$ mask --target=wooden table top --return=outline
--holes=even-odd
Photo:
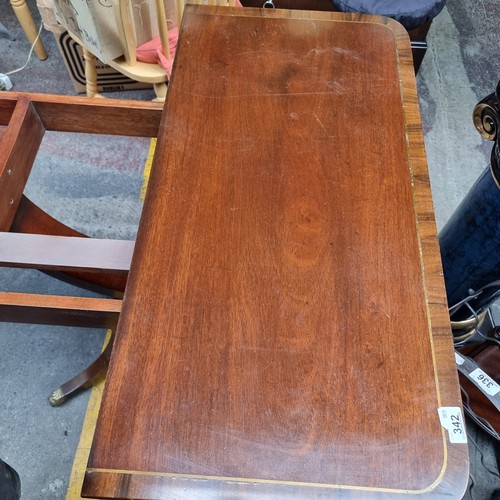
[[[83,490],[85,496],[113,498],[359,498],[411,496],[461,498],[468,479],[467,444],[449,442],[454,437],[439,422],[438,407],[461,407],[409,43],[404,29],[385,18],[329,13],[187,6],[173,76],[160,128],[160,134],[116,337],[109,373]]]

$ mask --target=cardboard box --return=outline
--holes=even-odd
[[[102,61],[106,63],[124,54],[119,35],[112,4],[112,0],[53,0],[54,9],[56,20],[84,44]],[[138,46],[158,35],[155,4],[153,0],[131,0],[131,6],[133,14],[135,32]]]
[[[54,33],[61,54],[76,92],[81,93],[86,93],[85,63],[81,46],[72,39],[66,31],[58,34]],[[109,66],[96,59],[97,81],[98,91],[103,92],[123,91],[152,88],[151,84],[144,83],[135,81],[125,76]]]
[[[45,28],[53,33],[56,39],[58,47],[76,92],[81,93],[86,93],[85,65],[82,48],[71,38],[63,26],[57,23],[53,7],[53,0],[37,0],[37,6],[40,12]],[[98,91],[103,92],[121,91],[151,88],[151,84],[137,82],[126,77],[98,59],[96,62]]]

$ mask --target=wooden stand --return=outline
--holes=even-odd
[[[31,268],[41,270],[71,283],[103,293],[111,298],[90,298],[51,296],[32,294],[0,293],[0,321],[90,327],[115,328],[121,308],[121,295],[124,289],[135,242],[91,239],[56,220],[39,208],[22,194],[44,134],[46,130],[151,137],[157,136],[161,106],[153,103],[144,103],[116,100],[99,100],[76,97],[61,97],[32,94],[9,93],[0,93],[0,266]],[[79,390],[88,386],[92,379],[106,368],[112,345],[111,341],[98,360],[76,377],[53,392],[48,400],[53,405],[59,405]]]
[[[122,309],[83,489],[84,497],[132,499],[199,498],[339,499],[462,498],[468,480],[468,452],[424,148],[410,44],[405,30],[393,20],[375,16],[292,10],[243,9],[188,5],[185,9],[175,74],[168,92]]]

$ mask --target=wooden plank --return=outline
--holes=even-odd
[[[434,497],[461,498],[468,481],[467,443],[451,443],[438,418],[438,407],[461,406],[432,206],[408,36],[399,24],[379,17],[294,11],[232,10],[187,5],[169,94],[158,143],[83,493],[87,496],[111,498],[365,498]]]
[[[0,92],[0,126],[7,126],[9,123],[17,101],[17,99],[12,99],[10,96],[10,92]]]
[[[10,92],[0,94],[0,125],[7,125],[13,103],[20,99],[29,99],[39,115],[46,130],[100,134],[147,137],[157,137],[163,103],[144,102],[120,99],[103,99],[73,96],[58,96],[42,94],[26,94]]]
[[[0,232],[0,266],[30,268],[58,271],[78,271],[117,272],[128,273],[134,247],[134,241],[89,238]]]
[[[44,127],[28,97],[20,97],[17,102],[8,126],[0,143],[0,230],[8,231],[12,223],[25,186],[45,131]]]
[[[41,234],[80,237],[85,237],[87,236],[65,225],[42,210],[23,195],[11,227],[11,231],[23,233]],[[114,297],[121,294],[125,288],[127,276],[122,273],[85,272],[75,271],[71,272],[65,271],[64,275],[58,275],[57,277],[64,280],[81,287],[93,290],[100,293]]]
[[[94,328],[115,328],[121,309],[121,300],[115,299],[89,298],[5,292],[0,292],[0,321],[7,322],[69,326],[76,326]]]

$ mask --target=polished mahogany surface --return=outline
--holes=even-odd
[[[452,444],[438,417],[438,407],[460,407],[460,403],[409,44],[406,32],[395,23],[383,18],[329,13],[187,6],[172,81],[167,98],[153,168],[116,335],[116,341],[83,490],[85,496],[112,498],[360,498],[409,496],[460,498],[468,480],[467,444]]]

